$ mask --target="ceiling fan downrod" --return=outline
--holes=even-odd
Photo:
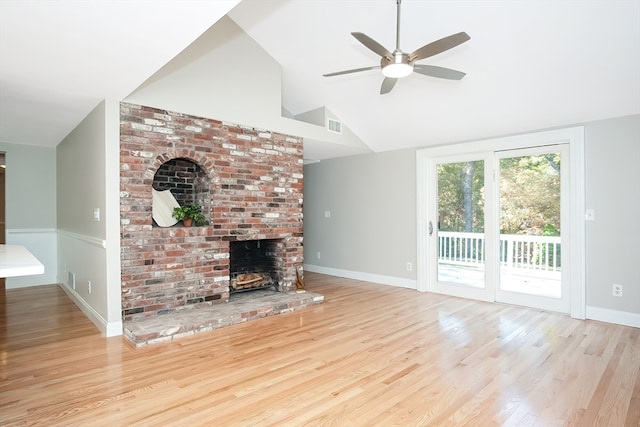
[[[396,45],[395,49],[396,51],[400,51],[400,34],[401,16],[400,18],[401,10],[401,0],[396,0],[397,6],[397,16],[396,37]]]
[[[392,54],[392,58],[382,57],[381,60],[381,65],[382,73],[385,77],[395,79],[405,77],[411,74],[414,68],[408,54],[404,53],[400,48],[400,33],[401,17],[400,13],[401,9],[401,0],[396,0],[397,6],[397,16],[396,39],[396,47]]]

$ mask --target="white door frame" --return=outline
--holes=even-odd
[[[584,320],[586,312],[585,275],[585,214],[584,127],[574,127],[563,129],[533,133],[425,149],[416,151],[417,227],[417,290],[434,292],[430,284],[427,257],[429,253],[429,220],[437,224],[437,218],[432,217],[428,194],[431,184],[427,172],[428,162],[435,158],[475,154],[481,157],[482,153],[524,148],[543,145],[569,144],[570,194],[570,228],[562,231],[571,249],[569,253],[563,252],[563,270],[567,267],[566,278],[570,284],[571,293],[570,316]]]

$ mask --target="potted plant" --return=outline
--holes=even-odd
[[[189,227],[192,226],[193,221],[197,227],[205,224],[205,218],[202,212],[202,207],[199,203],[194,203],[178,207],[175,207],[173,210],[172,216],[178,220],[182,220],[185,227]]]

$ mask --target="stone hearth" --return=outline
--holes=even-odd
[[[124,333],[125,337],[137,347],[165,342],[175,339],[191,335],[266,317],[298,310],[324,301],[324,296],[311,292],[298,293],[294,292],[278,292],[270,290],[256,290],[251,292],[235,294],[229,303],[216,305],[210,307],[184,311],[170,316],[159,316],[152,318],[125,322]]]

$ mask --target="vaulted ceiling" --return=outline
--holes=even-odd
[[[89,112],[103,99],[122,100],[197,38],[240,1],[236,0],[202,1],[198,0],[170,1],[38,0],[0,0],[0,142],[48,146],[55,146],[86,117]]]
[[[114,2],[96,1],[28,1],[1,0],[0,5],[0,142],[56,146],[101,99],[123,99],[224,15],[228,15],[282,66],[282,106],[295,115],[324,106],[330,109],[374,151],[467,141],[640,113],[640,0],[470,1],[403,0],[402,5],[400,46],[406,53],[444,36],[465,30],[472,38],[465,44],[420,62],[467,72],[464,80],[450,81],[414,74],[400,80],[389,94],[379,95],[382,78],[379,69],[325,79],[321,74],[379,64],[379,58],[349,34],[355,31],[364,33],[392,51],[396,45],[396,1],[392,0],[287,0]]]

